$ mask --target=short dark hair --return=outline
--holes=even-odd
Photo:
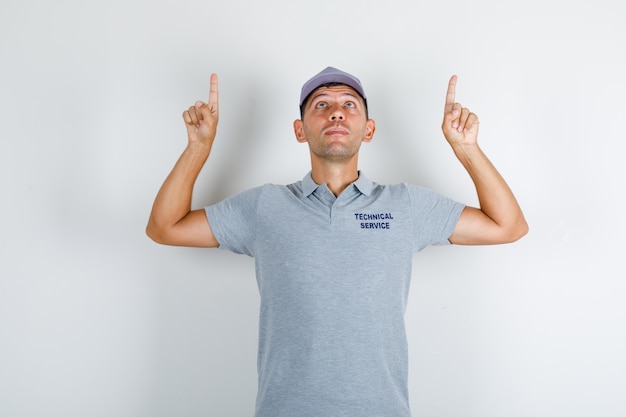
[[[359,92],[355,90],[351,87],[339,82],[330,82],[321,85],[314,90],[308,95],[304,99],[300,107],[300,118],[303,119],[304,110],[307,104],[309,99],[313,94],[316,91],[320,88],[325,87],[346,86],[354,90],[363,101],[365,106],[366,119],[369,119],[367,101]]]

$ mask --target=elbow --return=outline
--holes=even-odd
[[[496,233],[493,237],[493,241],[488,242],[494,244],[506,244],[513,243],[519,240],[525,236],[529,232],[529,227],[523,216],[515,221],[509,224],[499,226]]]
[[[528,234],[529,230],[529,226],[527,222],[525,220],[523,226],[523,227],[520,235],[518,239],[518,240],[522,238],[523,237]]]
[[[164,233],[162,231],[154,221],[150,219],[146,227],[145,232],[150,239],[156,243],[161,244],[166,244],[166,241],[164,237]]]
[[[155,231],[153,227],[149,226],[151,225],[149,223],[145,230],[146,235],[153,241],[157,243],[161,243],[158,238],[158,236]]]
[[[519,240],[529,233],[529,225],[523,217],[509,232],[507,236],[507,243],[511,243],[515,242]]]

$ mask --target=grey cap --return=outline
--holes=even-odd
[[[362,84],[358,78],[341,70],[331,67],[327,67],[304,84],[301,91],[300,100],[300,108],[302,106],[310,94],[319,87],[328,83],[338,83],[343,84],[352,88],[361,95],[367,107],[366,96]]]

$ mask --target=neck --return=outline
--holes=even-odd
[[[313,161],[312,166],[312,178],[316,184],[326,184],[329,189],[335,196],[339,196],[346,187],[358,179],[357,159],[355,158],[347,163],[334,163],[326,161]]]

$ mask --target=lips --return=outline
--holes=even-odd
[[[345,135],[349,133],[350,132],[346,129],[342,127],[330,127],[332,128],[328,128],[325,132],[326,135]]]

